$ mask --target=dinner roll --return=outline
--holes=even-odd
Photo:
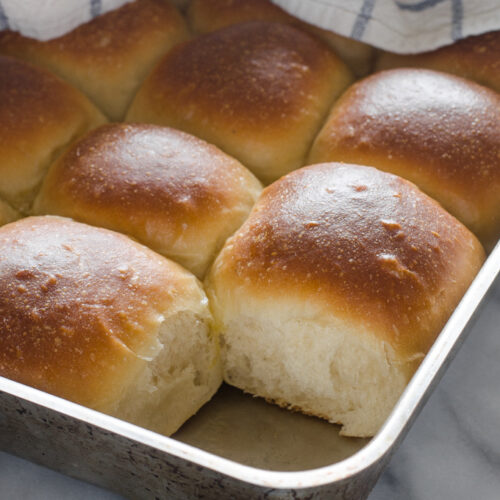
[[[269,182],[302,165],[308,150],[334,99],[351,81],[349,70],[322,42],[289,25],[258,22],[251,22],[232,26],[202,36],[174,48],[159,64],[141,87],[128,112],[127,121],[153,123],[175,127],[205,139],[239,160],[265,182]]]
[[[377,62],[377,70],[398,67],[421,67],[450,73],[473,80],[500,92],[500,31],[496,31],[469,37],[456,42],[451,45],[433,51],[411,55],[401,55],[382,51]]]
[[[0,201],[0,226],[6,224],[15,220],[19,218],[20,216],[17,211],[16,211],[5,202],[1,200]]]
[[[93,19],[65,35],[49,41],[38,41],[10,31],[0,31],[0,53],[18,57],[48,69],[80,89],[110,118],[115,121],[123,119],[126,109],[142,81],[161,56],[177,43],[188,38],[188,33],[185,21],[176,9],[165,0],[135,0]]]
[[[207,33],[233,24],[250,21],[264,21],[288,23],[309,32],[321,39],[333,49],[349,66],[357,76],[364,76],[370,71],[374,54],[373,48],[366,44],[308,24],[289,14],[269,0],[192,0],[188,12],[188,20],[193,30],[198,33]]]
[[[261,186],[258,180],[238,162],[215,147],[198,138],[170,128],[143,124],[109,124],[96,129],[74,144],[50,169],[34,207],[34,212],[40,214],[49,213],[67,216],[91,224],[126,233],[160,253],[171,258],[201,277],[227,238],[242,224],[260,193]]]
[[[13,58],[0,56],[0,196],[16,208],[24,212],[28,210],[49,164],[70,142],[92,128],[105,122],[104,116],[80,92],[48,72]]]
[[[221,382],[220,364],[215,340],[209,329],[211,319],[205,294],[195,277],[179,266],[123,235],[56,217],[33,217],[0,227],[0,375],[34,387],[164,434],[171,434],[212,396]]]
[[[480,267],[485,256],[480,243],[465,227],[408,181],[370,167],[331,163],[306,167],[288,175],[266,188],[244,225],[226,244],[214,263],[207,281],[207,290],[221,337],[225,381],[245,391],[284,406],[342,424],[342,435],[369,436],[375,434],[388,415],[407,383]]]
[[[352,86],[335,105],[325,125],[315,141],[309,159],[310,163],[329,161],[355,162],[373,166],[409,179],[440,203],[474,232],[488,250],[493,247],[500,235],[500,95],[491,90],[460,78],[428,70],[398,69],[375,74]]]

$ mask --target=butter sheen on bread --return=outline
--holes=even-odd
[[[271,182],[282,175],[303,165],[309,148],[333,101],[353,79],[346,65],[320,41],[293,27],[285,24],[257,22],[234,25],[199,37],[176,47],[163,58],[140,88],[127,114],[128,122],[148,122],[180,129],[210,142],[237,159],[265,183]]]
[[[269,0],[193,0],[190,4],[187,14],[189,24],[195,33],[205,33],[217,30],[230,25],[251,21],[260,21],[277,22],[290,24],[317,37],[327,44],[331,49],[343,59],[354,73],[358,77],[366,75],[371,69],[374,57],[374,48],[360,41],[344,37],[335,33],[304,22],[290,14]]]
[[[483,262],[484,250],[474,235],[444,209],[459,218],[490,250],[500,236],[500,109],[498,93],[470,81],[430,70],[400,69],[375,74],[348,88],[355,76],[367,72],[373,49],[298,21],[267,0],[193,0],[186,16],[194,31],[205,34],[191,40],[185,20],[166,0],[135,0],[51,42],[37,42],[10,32],[0,32],[0,51],[20,59],[0,56],[0,353],[0,374],[153,430],[170,435],[215,393],[222,379],[256,396],[340,424],[345,436],[370,436],[377,432]],[[497,65],[477,72],[470,55],[483,46],[459,42],[440,69],[453,72],[462,45],[465,63],[456,72],[494,87]],[[202,279],[216,258],[205,282],[215,322],[202,286],[188,270]],[[59,217],[37,217],[11,222],[28,214],[60,214],[86,224]],[[112,119],[129,122],[110,124],[84,93]],[[484,37],[489,60],[496,38]],[[270,185],[260,197],[262,186],[254,175]],[[416,183],[430,198],[397,174]]]
[[[0,371],[1,375],[158,432],[171,434],[215,393],[222,381],[217,345],[210,331],[211,318],[205,293],[194,276],[179,266],[123,235],[58,217],[31,217],[0,227]]]
[[[73,140],[82,135],[90,129],[106,122],[105,116],[79,91],[49,72],[13,58],[0,56],[0,196],[16,209],[25,214],[29,212],[30,207],[50,164]]]
[[[221,340],[225,381],[250,393],[280,404],[342,425],[341,433],[348,436],[373,436],[384,422],[411,377],[482,264],[484,257],[482,246],[471,232],[412,184],[398,177],[369,167],[332,163],[309,166],[295,171],[266,188],[244,225],[226,244],[216,260],[205,283]]]
[[[500,94],[473,82],[451,75],[424,69],[395,69],[376,73],[355,84],[335,103],[325,124],[316,138],[309,156],[309,163],[332,161],[354,162],[376,167],[411,180],[476,234],[487,250],[491,250],[500,236]]]
[[[0,54],[14,56],[49,70],[66,80],[84,93],[113,121],[122,120],[127,109],[138,87],[157,61],[176,44],[189,38],[189,34],[185,21],[178,11],[166,0],[135,0],[97,17],[62,36],[48,41],[40,41],[26,37],[11,31],[0,31]]]
[[[144,124],[108,124],[94,130],[75,143],[51,166],[34,206],[34,213],[63,215],[77,220],[128,234],[159,253],[176,261],[201,278],[225,241],[244,221],[261,191],[261,183],[236,160],[201,139],[171,128]]]

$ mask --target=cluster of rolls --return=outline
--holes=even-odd
[[[169,435],[215,394],[222,380],[256,396],[342,425],[343,435],[371,436],[378,430],[482,264],[500,234],[500,34],[493,33],[469,39],[430,54],[407,57],[376,53],[370,47],[303,23],[266,0],[192,0],[184,12],[165,0],[135,0],[54,40],[42,43],[8,31],[0,32],[0,225],[0,307],[0,375]],[[374,66],[384,70],[366,76]]]

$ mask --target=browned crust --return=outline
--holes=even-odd
[[[165,56],[138,92],[127,115],[127,121],[155,123],[181,129],[211,142],[236,158],[265,182],[272,181],[287,172],[302,165],[310,145],[332,102],[351,80],[349,69],[322,42],[288,25],[258,22],[251,22],[231,26],[199,37],[176,47]]]
[[[136,0],[96,18],[78,27],[66,35],[47,41],[40,41],[9,31],[0,32],[0,53],[21,58],[50,70],[71,83],[84,92],[112,118],[116,120],[122,117],[135,91],[156,61],[175,44],[188,38],[187,26],[179,12],[165,0]]]
[[[486,88],[460,78],[428,70],[412,69],[400,69],[377,73],[352,86],[335,105],[325,125],[316,139],[308,162],[336,161],[357,162],[392,172],[412,180],[476,233],[486,246],[491,247],[500,235],[500,95]]]
[[[426,68],[450,73],[473,80],[500,92],[500,30],[475,36],[471,36],[456,42],[451,45],[432,51],[414,55],[402,55],[385,52],[381,53],[376,64],[377,70],[406,66]]]
[[[270,300],[283,292],[315,307],[322,304],[326,311],[370,329],[383,340],[388,341],[397,352],[411,361],[413,356],[427,351],[483,261],[484,253],[480,243],[466,228],[412,184],[400,178],[369,167],[338,164],[320,164],[295,171],[266,188],[245,224],[228,242],[214,264],[209,281],[209,287],[217,286],[216,296],[244,286],[248,293]]]
[[[343,58],[355,73],[360,76],[366,74],[372,65],[374,52],[372,47],[360,42],[317,27],[306,23],[288,13],[268,0],[193,0],[188,10],[188,20],[193,31],[200,33],[205,33],[223,28],[233,24],[251,21],[261,21],[287,23],[316,36],[333,48],[338,55]]]
[[[0,144],[7,148],[9,143],[26,144],[28,152],[28,144],[33,140],[33,136],[37,135],[42,138],[44,134],[43,128],[70,121],[75,115],[75,109],[79,101],[83,102],[83,98],[71,87],[47,72],[9,57],[0,56]]]
[[[185,254],[212,253],[216,244],[234,232],[250,210],[260,190],[259,182],[238,162],[215,147],[198,138],[171,128],[142,124],[108,124],[92,131],[70,148],[50,169],[34,208],[36,213],[52,213],[71,217],[81,221],[127,233],[156,250],[167,255],[174,252],[173,246],[181,239],[186,242]]]
[[[41,41],[23,36],[16,32],[8,31],[0,31],[0,52],[9,55],[25,56],[33,58],[44,57],[56,58],[66,63],[70,62],[75,65],[98,66],[108,71],[112,68],[117,68],[123,59],[130,56],[130,51],[137,52],[141,48],[148,45],[157,32],[178,31],[184,24],[182,17],[176,9],[165,0],[136,0],[125,4],[119,8],[97,17],[60,37],[45,41]]]
[[[193,0],[190,5],[188,11],[188,20],[192,29],[198,33],[205,33],[217,30],[230,25],[250,21],[286,22],[290,22],[295,19],[281,8],[274,4],[268,0]]]
[[[25,219],[0,227],[0,358],[0,374],[4,376],[89,406],[100,407],[120,397],[121,388],[141,363],[138,355],[148,355],[148,349],[155,341],[161,314],[180,300],[188,282],[194,288],[194,278],[179,267],[120,234],[55,217],[38,217]]]
[[[160,103],[177,110],[184,109],[186,114],[210,116],[212,121],[219,122],[223,121],[238,131],[246,130],[251,132],[272,130],[297,116],[305,113],[304,108],[319,76],[329,75],[335,57],[319,42],[290,26],[270,23],[248,22],[202,36],[174,48],[157,67],[140,92],[150,92],[152,103]]]
[[[32,195],[32,191],[41,180],[48,162],[71,140],[80,135],[93,126],[103,123],[105,119],[97,109],[81,94],[77,90],[48,72],[13,58],[0,56],[0,194],[8,201],[18,208],[26,209]]]
[[[59,160],[49,174],[44,185],[42,205],[54,205],[71,210],[71,204],[80,203],[83,209],[91,208],[107,210],[122,209],[120,217],[128,215],[135,218],[160,217],[175,224],[192,224],[204,217],[217,218],[225,211],[230,210],[236,188],[244,176],[249,182],[253,177],[241,164],[215,147],[193,136],[171,128],[145,124],[108,124],[92,131],[72,146]]]

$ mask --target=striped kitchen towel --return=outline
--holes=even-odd
[[[500,29],[500,0],[272,0],[277,4],[303,20],[352,38],[358,39],[380,48],[402,53],[420,52],[433,49],[470,35]],[[0,29],[12,29],[28,36],[42,40],[58,37],[100,14],[121,6],[131,0],[0,0]]]
[[[383,49],[401,53],[410,53],[421,52],[437,48],[467,36],[500,29],[500,0],[282,0],[273,1],[291,13],[304,20],[323,28],[330,29],[345,36],[357,39]]]
[[[60,36],[72,30],[78,26],[101,14],[117,8],[131,0],[0,0],[0,30],[7,29],[21,32],[23,35],[41,40],[46,40]]]

